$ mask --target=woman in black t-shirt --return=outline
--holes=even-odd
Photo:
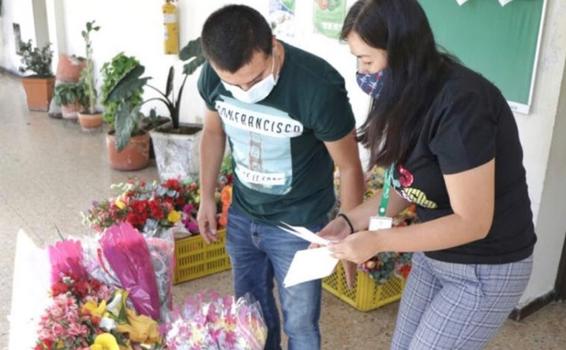
[[[349,11],[342,30],[342,36],[358,60],[357,82],[373,99],[372,107],[360,133],[360,140],[370,151],[370,166],[379,165],[388,169],[383,192],[353,210],[342,214],[321,231],[320,235],[338,240],[330,249],[337,258],[362,263],[377,253],[387,251],[414,252],[412,271],[405,287],[392,344],[393,349],[479,349],[484,347],[519,301],[530,277],[535,236],[517,127],[512,113],[500,91],[483,77],[459,64],[451,57],[438,51],[426,15],[416,0],[359,0]],[[411,203],[416,203],[420,223],[406,227],[391,228],[391,219]]]

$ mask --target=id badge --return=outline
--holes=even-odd
[[[371,231],[373,231],[387,229],[391,228],[393,223],[393,219],[391,217],[373,216],[371,218],[370,216],[369,229]]]

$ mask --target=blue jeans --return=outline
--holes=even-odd
[[[277,284],[284,321],[284,330],[289,338],[289,350],[303,350],[320,349],[320,336],[319,325],[321,294],[321,284],[320,280],[303,283],[289,288],[283,287],[283,281],[296,251],[306,249],[310,243],[281,230],[276,226],[252,219],[240,211],[232,207],[229,212],[226,247],[231,260],[235,293],[237,298],[247,293],[251,294],[260,302],[262,310],[268,329],[268,336],[265,349],[270,350],[281,349],[280,324],[279,315],[273,294],[274,284],[274,277]],[[306,226],[313,232],[317,232],[325,226],[326,222]]]

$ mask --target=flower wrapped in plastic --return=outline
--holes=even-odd
[[[179,350],[213,349],[232,350],[260,350],[264,348],[267,335],[267,329],[260,308],[259,303],[255,302],[247,295],[237,300],[231,296],[222,296],[214,292],[205,292],[188,298],[179,312],[178,310],[167,328],[166,342],[168,349]]]
[[[87,274],[83,262],[83,250],[80,242],[75,240],[63,240],[48,247],[48,251],[51,268],[51,280],[52,284],[58,282],[62,276],[71,276],[82,279],[86,278]]]
[[[235,311],[238,339],[239,347],[236,349],[242,349],[259,350],[263,349],[267,338],[267,328],[261,311],[261,307],[258,301],[254,301],[251,295],[247,294],[237,300],[235,307]]]
[[[159,297],[161,321],[166,321],[173,306],[172,290],[173,278],[173,274],[175,262],[175,249],[174,234],[172,230],[168,230],[157,237],[145,237],[146,243],[150,254],[155,276]]]
[[[140,313],[150,317],[155,320],[160,319],[160,299],[150,252],[143,236],[129,223],[123,223],[113,226],[106,230],[100,241],[101,246],[103,253],[112,269],[116,275],[122,287],[128,292],[136,310]]]
[[[81,244],[83,248],[83,263],[88,274],[93,278],[109,286],[120,287],[120,282],[111,268],[103,253],[98,239],[94,237],[86,237],[81,240]]]

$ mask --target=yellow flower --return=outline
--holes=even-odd
[[[116,199],[114,203],[118,208],[122,210],[123,209],[127,206],[126,205],[119,197],[118,199]]]
[[[89,301],[83,305],[82,310],[83,313],[88,313],[93,316],[98,316],[96,317],[102,318],[106,311],[106,301],[102,301],[98,306],[94,301]]]
[[[119,346],[115,338],[112,334],[108,333],[102,333],[96,336],[94,344],[90,346],[90,350],[120,350]]]
[[[167,218],[170,222],[175,223],[181,220],[181,213],[177,211],[174,210],[169,213]]]
[[[136,342],[153,344],[161,341],[158,324],[152,319],[144,315],[137,315],[132,309],[126,309],[128,323],[124,324],[119,324],[116,328],[119,333],[128,333],[128,338],[132,341]]]

